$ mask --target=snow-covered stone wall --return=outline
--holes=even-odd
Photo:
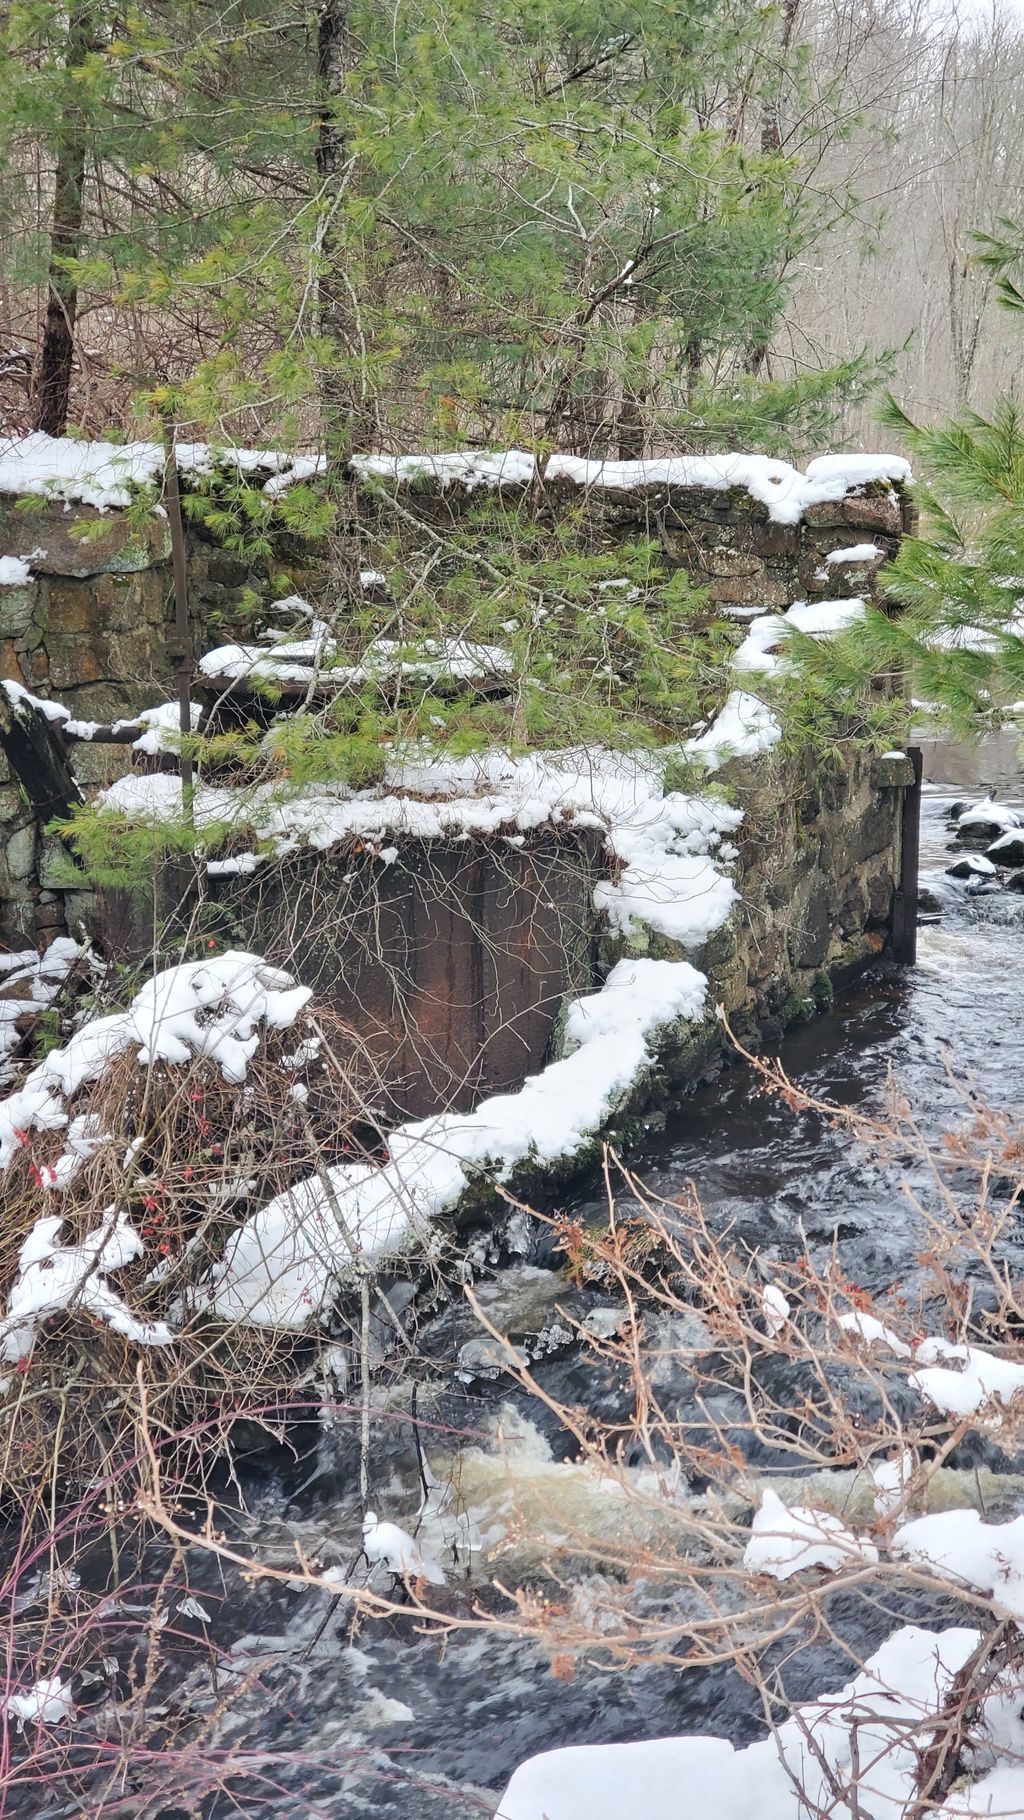
[[[889,457],[823,457],[800,470],[761,457],[718,456],[606,465],[553,458],[541,480],[532,456],[507,454],[366,459],[366,561],[409,534],[408,519],[437,534],[491,490],[500,494],[503,511],[550,523],[572,509],[584,544],[600,550],[646,535],[660,541],[668,568],[684,566],[720,607],[742,620],[802,601],[841,600],[876,593],[878,570],[915,519],[905,462]],[[126,512],[133,490],[159,476],[159,452],[148,445],[84,445],[29,438],[0,451],[0,675],[68,707],[79,721],[110,722],[167,698],[174,686],[165,638],[171,614],[170,554],[162,513]],[[322,918],[310,923],[317,967],[358,983],[361,1002],[380,1003],[384,1032],[420,1002],[410,1041],[421,1049],[428,1012],[449,1066],[463,1083],[459,1097],[507,1080],[519,1050],[524,1073],[550,1044],[564,994],[578,987],[593,945],[579,904],[588,903],[593,882],[574,847],[552,891],[535,887],[550,858],[531,833],[527,850],[478,853],[482,870],[426,845],[415,863],[405,850],[388,878],[392,923],[401,930],[409,992],[395,994],[393,964],[377,994],[367,974],[368,959],[320,952],[337,928]],[[776,838],[752,832],[771,823],[771,806],[747,816],[740,842],[744,921],[732,920],[738,954],[715,967],[736,975],[729,1001],[807,998],[815,975],[866,936],[883,940],[895,858],[898,795],[875,799],[852,762],[843,802],[823,819],[809,812],[815,790],[774,783],[785,825]],[[85,907],[79,895],[68,898],[66,861],[32,817],[12,780],[0,774],[0,934],[16,946],[60,933]],[[272,594],[267,564],[245,562],[197,526],[189,530],[189,582],[197,652],[231,634],[244,600]],[[319,599],[324,551],[281,535],[278,559],[294,586]],[[133,762],[128,747],[86,744],[75,748],[74,768],[85,785],[110,782]],[[238,465],[271,496],[308,475],[310,464],[254,455]],[[425,910],[418,877],[424,867],[435,877],[448,867],[444,909]],[[512,1027],[487,1008],[500,989],[507,1007],[513,975],[524,982]],[[465,1066],[465,1049],[482,1045],[494,1059],[495,1074]],[[737,788],[757,793],[770,774],[760,762]],[[240,914],[246,896],[235,877],[222,888]],[[450,973],[451,1003],[443,1015],[435,1003]],[[209,452],[192,450],[186,462],[209,467]],[[493,927],[498,902],[504,902],[504,934]],[[270,897],[261,877],[259,898],[265,918]]]
[[[711,1009],[722,1001],[740,1034],[774,1031],[819,1009],[887,948],[899,865],[903,802],[912,769],[905,759],[873,760],[863,751],[830,770],[770,754],[731,759],[721,772],[737,807],[712,860],[695,857],[689,928],[666,934],[655,865],[640,861],[624,917],[601,912],[612,864],[603,839],[578,827],[411,840],[397,833],[394,847],[344,841],[334,849],[291,856],[278,866],[211,876],[207,886],[229,946],[255,948],[314,986],[371,1044],[388,1085],[393,1111],[419,1118],[443,1105],[464,1111],[485,1094],[509,1092],[559,1050],[566,1002],[596,987],[621,957],[684,958],[708,977],[707,1018],[671,1033],[659,1055],[660,1073],[644,1078],[629,1110],[634,1113],[668,1084],[685,1087],[716,1066],[723,1035]],[[733,895],[701,925],[694,917],[722,887]],[[636,818],[647,833],[655,813],[648,807]]]

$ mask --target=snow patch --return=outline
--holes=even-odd
[[[125,1216],[111,1207],[98,1226],[79,1243],[62,1247],[58,1242],[63,1221],[58,1215],[39,1218],[20,1247],[18,1273],[9,1295],[7,1313],[0,1323],[0,1350],[7,1361],[16,1364],[30,1354],[39,1323],[56,1312],[72,1307],[81,1308],[127,1339],[141,1345],[162,1346],[172,1343],[173,1335],[165,1323],[138,1318],[106,1281],[106,1274],[123,1268],[142,1254],[143,1242]]]
[[[874,542],[865,542],[837,549],[826,554],[825,562],[828,566],[843,563],[853,563],[872,562],[883,555],[880,549]]]
[[[876,1563],[879,1557],[874,1545],[848,1528],[840,1519],[830,1513],[798,1505],[787,1506],[774,1491],[766,1488],[751,1527],[751,1539],[744,1552],[743,1563],[748,1572],[763,1574],[784,1582],[796,1574],[815,1567],[836,1572],[861,1562]]]
[[[1005,834],[1021,826],[1020,815],[1009,806],[986,798],[965,811],[958,819],[958,828],[962,829],[980,825],[990,824],[1001,827]]]
[[[31,1020],[55,1000],[64,986],[74,965],[85,952],[72,938],[60,937],[55,940],[41,957],[33,949],[10,955],[0,955],[0,976],[4,989],[0,1004],[0,1084],[5,1084],[11,1073],[11,1059],[21,1039],[19,1020]]]
[[[953,1344],[934,1337],[925,1340],[917,1347],[915,1357],[918,1368],[909,1378],[908,1383],[945,1414],[959,1417],[975,1415],[998,1404],[1007,1406],[1024,1391],[1024,1365],[1000,1358],[982,1349]],[[936,1364],[939,1358],[950,1362],[944,1365]]]
[[[717,490],[739,488],[763,505],[774,522],[796,524],[811,505],[836,501],[870,483],[909,484],[910,464],[897,455],[828,455],[811,461],[803,474],[789,464],[761,455],[735,454],[666,457],[640,461],[594,461],[554,453],[546,462],[544,479],[612,492],[667,485]],[[134,489],[158,485],[164,468],[162,445],[146,442],[118,444],[57,439],[38,433],[0,440],[0,493],[31,494],[84,503],[103,511],[128,506]],[[357,456],[351,465],[359,479],[396,484],[428,479],[443,487],[530,487],[539,476],[535,455],[515,449],[495,452],[481,451]],[[185,479],[206,477],[219,466],[249,474],[268,473],[262,489],[271,497],[324,471],[322,457],[179,442],[175,457]]]
[[[902,1525],[893,1538],[893,1551],[914,1562],[935,1567],[941,1574],[990,1596],[997,1616],[1024,1620],[1024,1515],[1003,1524],[985,1523],[977,1510],[962,1509],[929,1514]]]
[[[781,725],[767,704],[748,692],[735,690],[729,694],[723,707],[707,732],[686,742],[685,752],[692,758],[702,760],[708,771],[713,771],[730,758],[758,756],[772,749],[783,735]]]
[[[58,702],[36,696],[24,686],[11,679],[2,679],[0,684],[12,708],[27,707],[42,713],[52,723],[65,723],[71,718],[71,711]]]
[[[132,742],[132,749],[154,757],[166,752],[177,752],[181,739],[181,707],[177,701],[163,703],[142,711],[129,720],[119,720],[114,723],[113,731],[118,732],[139,725],[145,729],[139,738]],[[195,732],[198,727],[202,711],[199,704],[189,703],[191,731]]]
[[[621,931],[638,919],[681,944],[698,946],[725,920],[735,901],[735,886],[715,860],[723,839],[739,825],[743,812],[711,798],[664,791],[662,766],[648,757],[592,749],[514,757],[498,750],[464,759],[408,759],[391,766],[381,789],[352,792],[324,785],[286,796],[279,786],[240,790],[199,785],[192,806],[197,827],[249,829],[282,853],[302,844],[324,852],[350,839],[386,852],[400,840],[430,841],[529,833],[549,825],[601,830],[617,873],[595,886],[595,905]],[[125,776],[100,795],[98,804],[153,823],[181,818],[181,779],[168,774]],[[231,861],[214,861],[220,871],[244,869]]]
[[[953,1678],[978,1644],[980,1632],[965,1627],[932,1632],[911,1626],[897,1630],[844,1688],[800,1707],[770,1737],[738,1750],[720,1738],[685,1736],[610,1745],[569,1746],[530,1758],[514,1774],[499,1803],[496,1820],[621,1820],[622,1815],[642,1810],[643,1820],[679,1820],[681,1811],[718,1820],[805,1820],[809,1814],[859,1813],[861,1820],[904,1820],[915,1798],[921,1740],[940,1712]],[[1011,1791],[999,1811],[1009,1814],[1024,1807],[1024,1773],[1017,1764]]]
[[[311,996],[309,988],[296,986],[289,975],[244,952],[230,951],[207,960],[178,964],[155,975],[143,987],[128,1010],[91,1019],[31,1070],[20,1087],[0,1102],[0,1170],[6,1168],[31,1130],[59,1130],[68,1124],[66,1102],[83,1084],[100,1079],[115,1058],[134,1049],[140,1066],[159,1060],[179,1065],[201,1057],[217,1064],[227,1082],[241,1083],[260,1040],[256,1026],[262,1022],[272,1028],[288,1028]]]
[[[469,1114],[445,1114],[402,1125],[388,1139],[389,1161],[381,1168],[356,1163],[335,1166],[284,1191],[254,1215],[233,1236],[199,1299],[223,1318],[273,1326],[302,1327],[324,1310],[340,1274],[357,1258],[365,1261],[398,1252],[417,1239],[430,1248],[432,1220],[456,1204],[475,1174],[486,1169],[502,1182],[527,1158],[549,1163],[578,1155],[613,1114],[652,1057],[651,1040],[677,1020],[699,1018],[705,1005],[706,979],[686,962],[643,959],[619,961],[600,992],[574,1002],[567,1016],[567,1039],[574,1051],[525,1081],[519,1092],[492,1096]]]
[[[784,1329],[791,1315],[791,1304],[781,1289],[774,1285],[766,1285],[762,1291],[760,1299],[761,1310],[769,1337],[774,1338]]]

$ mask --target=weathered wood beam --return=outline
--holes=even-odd
[[[42,827],[56,818],[66,818],[84,799],[71,769],[59,724],[49,719],[41,709],[26,699],[12,700],[6,690],[0,689],[0,746],[12,771]]]
[[[121,726],[107,725],[98,725],[88,734],[81,733],[62,723],[53,723],[61,738],[65,743],[72,744],[78,743],[126,745],[131,744],[147,730],[145,723],[137,722]]]

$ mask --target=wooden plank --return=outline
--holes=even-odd
[[[45,826],[55,818],[66,819],[73,806],[83,803],[84,799],[72,772],[58,725],[29,699],[11,700],[6,691],[0,688],[0,746],[41,826]]]

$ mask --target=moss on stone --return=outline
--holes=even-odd
[[[823,969],[816,973],[812,987],[812,997],[818,1012],[826,1012],[832,1008],[834,1001],[834,989],[832,980],[828,972]]]

